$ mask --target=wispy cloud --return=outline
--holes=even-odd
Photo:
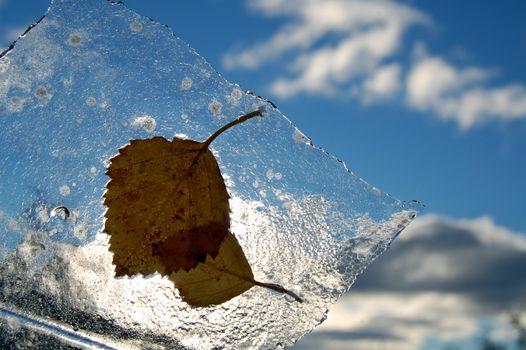
[[[396,53],[400,46],[402,37],[407,28],[418,23],[426,23],[428,20],[426,16],[408,6],[389,1],[370,1],[356,0],[352,1],[330,0],[254,0],[249,2],[250,6],[268,16],[291,16],[291,21],[266,42],[259,43],[247,49],[226,54],[223,62],[226,68],[244,68],[253,69],[289,53],[294,57],[289,67],[292,77],[276,79],[270,89],[280,97],[289,97],[303,92],[331,95],[351,88],[351,82],[354,78],[378,74],[377,70],[382,61]],[[328,40],[335,37],[339,40]]]
[[[401,235],[392,248],[366,270],[350,293],[344,296],[329,313],[327,321],[310,336],[298,344],[300,349],[365,349],[378,348],[401,349],[421,349],[426,342],[432,341],[442,344],[466,341],[473,343],[485,335],[494,340],[504,342],[516,339],[517,335],[509,321],[509,311],[523,312],[523,321],[526,321],[526,237],[496,225],[487,217],[470,220],[453,220],[435,216],[426,216],[417,220]]]
[[[468,128],[489,118],[509,119],[526,118],[526,86],[519,84],[488,88],[485,84],[493,74],[492,71],[474,67],[460,68],[455,67],[439,57],[426,57],[416,61],[408,74],[406,83],[407,89],[407,100],[410,106],[422,111],[431,111],[446,119],[455,119],[462,128]]]
[[[374,71],[363,81],[362,89],[357,92],[362,95],[363,100],[367,103],[376,102],[381,100],[388,99],[397,94],[401,86],[400,82],[401,80],[401,65],[395,63],[379,67]]]
[[[495,72],[489,69],[472,67],[459,68],[440,57],[426,57],[414,60],[408,65],[403,63],[408,57],[401,52],[401,47],[413,44],[403,42],[409,29],[419,26],[425,26],[433,23],[428,15],[406,4],[392,0],[247,0],[251,9],[268,17],[285,17],[290,19],[268,39],[246,48],[232,51],[224,55],[223,64],[227,69],[257,69],[266,64],[286,64],[286,71],[276,76],[269,87],[270,92],[282,98],[287,98],[303,94],[357,98],[366,104],[378,103],[390,100],[407,100],[406,107],[454,121],[464,130],[489,119],[505,120],[526,118],[526,85],[518,83],[495,87],[490,84]]]

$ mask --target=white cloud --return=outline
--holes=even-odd
[[[258,68],[265,63],[283,57],[290,53],[294,55],[292,64],[288,67],[292,77],[275,79],[270,89],[279,97],[289,97],[303,92],[333,95],[340,89],[349,90],[353,79],[377,73],[376,70],[383,60],[397,52],[400,46],[402,37],[408,27],[428,21],[427,17],[408,6],[390,1],[338,0],[255,0],[250,2],[251,6],[269,16],[291,16],[292,20],[267,41],[256,44],[250,48],[225,55],[223,63],[228,68]],[[332,43],[334,37],[339,38]]]
[[[231,51],[224,56],[223,65],[230,69],[257,69],[266,64],[274,63],[286,69],[269,84],[269,90],[278,97],[287,98],[303,94],[357,98],[366,104],[389,101],[400,94],[400,87],[405,84],[404,92],[407,107],[444,119],[456,122],[461,128],[466,129],[491,119],[504,120],[526,118],[526,85],[521,83],[511,84],[496,87],[489,84],[496,71],[472,67],[460,68],[439,57],[429,57],[425,52],[425,45],[416,42],[413,62],[403,69],[402,63],[409,55],[400,55],[404,35],[411,28],[432,23],[429,16],[408,5],[395,0],[247,0],[250,9],[269,17],[284,17],[290,19],[269,38],[245,48]]]
[[[523,324],[526,322],[526,236],[498,226],[488,216],[476,219],[454,220],[432,215],[416,219],[399,237],[390,250],[369,267],[359,279],[354,287],[329,312],[327,321],[298,344],[298,349],[370,349],[375,348],[404,349],[419,349],[432,338],[438,344],[436,348],[447,348],[446,342],[480,342],[480,337],[485,335],[495,341],[512,342],[519,336],[510,323],[510,311],[522,312]]]
[[[455,67],[438,57],[426,57],[417,60],[407,77],[407,101],[410,106],[422,111],[432,111],[443,118],[456,120],[462,128],[468,128],[489,118],[509,119],[526,118],[526,86],[517,84],[500,87],[486,88],[483,84],[494,74],[490,71],[472,67],[461,69]]]
[[[400,81],[401,69],[400,65],[395,63],[379,67],[379,68],[370,75],[363,83],[363,98],[366,103],[368,103],[389,98],[397,93],[400,89]]]

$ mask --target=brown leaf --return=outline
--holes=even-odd
[[[104,202],[107,206],[105,231],[110,235],[110,246],[114,254],[113,262],[116,266],[116,275],[151,274],[157,271],[164,275],[183,269],[188,270],[205,260],[207,254],[215,257],[230,226],[228,195],[215,158],[207,148],[192,166],[192,172],[188,171],[202,148],[202,143],[174,138],[171,142],[161,137],[156,137],[151,139],[132,141],[113,158],[107,172],[111,179],[107,186]]]
[[[133,140],[112,159],[106,174],[112,179],[108,182],[104,203],[108,208],[106,213],[105,232],[110,235],[110,249],[113,253],[116,276],[141,274],[148,275],[158,272],[162,275],[169,275],[185,301],[194,306],[205,306],[222,303],[257,285],[288,294],[301,301],[299,297],[278,285],[262,283],[255,280],[250,266],[235,236],[229,232],[230,224],[228,194],[216,160],[208,147],[213,140],[230,127],[256,116],[261,116],[261,112],[255,111],[239,118],[221,128],[203,143],[175,138],[171,141],[159,137],[143,140]]]

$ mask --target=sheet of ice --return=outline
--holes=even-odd
[[[245,93],[236,85],[226,81],[209,64],[168,28],[133,12],[123,5],[102,0],[55,0],[44,18],[0,58],[0,301],[1,347],[15,346],[162,349],[166,348],[211,349],[250,348],[278,348],[290,345],[323,320],[329,306],[348,290],[357,276],[415,216],[419,204],[402,202],[374,188],[351,173],[341,162],[313,145],[287,118],[265,101]],[[238,238],[258,280],[269,281],[288,287],[305,299],[303,304],[261,288],[254,288],[222,305],[206,308],[191,308],[181,301],[171,282],[159,275],[115,278],[106,236],[102,231],[104,211],[102,197],[108,177],[104,174],[110,158],[132,139],[162,135],[169,139],[177,135],[201,141],[232,118],[266,105],[265,117],[245,123],[219,137],[211,147],[217,157],[231,197],[233,232]]]

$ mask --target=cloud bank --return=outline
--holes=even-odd
[[[510,312],[522,312],[522,320],[526,325],[526,237],[498,226],[488,217],[469,220],[453,220],[433,215],[429,215],[418,219],[406,229],[389,250],[366,270],[353,287],[330,311],[326,322],[313,333],[298,344],[298,349],[372,349],[376,348],[403,349],[421,349],[432,343],[438,348],[468,343],[472,345],[486,336],[494,341],[504,344],[515,341],[519,335],[509,322]]]
[[[363,0],[248,0],[249,9],[268,17],[287,17],[287,22],[268,39],[246,48],[229,52],[223,58],[224,67],[228,69],[258,69],[267,64],[286,64],[286,72],[276,77],[269,87],[270,92],[283,99],[303,94],[316,94],[328,97],[343,96],[358,98],[365,104],[399,100],[405,101],[408,108],[434,115],[446,120],[454,120],[461,128],[466,129],[491,119],[506,120],[526,118],[526,85],[517,83],[501,86],[491,86],[491,78],[495,75],[493,70],[476,67],[458,67],[438,56],[421,58],[404,65],[404,39],[410,30],[432,25],[432,21],[428,15],[406,4],[388,0],[371,1]],[[420,43],[409,43],[405,48],[413,46],[418,47]]]

